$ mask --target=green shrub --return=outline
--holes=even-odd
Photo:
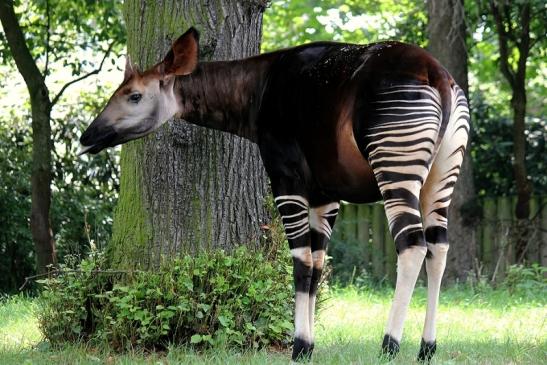
[[[59,276],[42,281],[45,287],[40,296],[38,316],[41,329],[45,337],[53,344],[76,341],[95,342],[107,342],[114,348],[120,350],[132,348],[162,348],[170,344],[190,344],[197,347],[217,346],[260,347],[271,345],[284,346],[289,343],[292,330],[293,289],[289,254],[287,249],[274,260],[268,260],[261,254],[242,247],[229,254],[219,251],[210,253],[202,252],[193,257],[188,256],[166,262],[155,271],[126,273],[100,272],[106,262],[101,255],[94,255],[84,261],[73,272],[65,266]]]
[[[545,293],[547,289],[547,281],[546,277],[547,271],[547,267],[535,263],[530,266],[518,265],[513,265],[508,268],[507,274],[503,282],[503,286],[508,289],[510,293],[521,293],[534,295],[540,293]]]

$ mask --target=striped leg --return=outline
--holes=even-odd
[[[429,362],[436,350],[436,315],[442,278],[445,269],[447,253],[449,247],[447,233],[447,215],[453,189],[459,175],[469,131],[469,117],[467,105],[463,92],[456,87],[452,102],[453,108],[451,117],[444,137],[421,194],[421,205],[428,251],[426,262],[426,268],[428,279],[428,295],[426,316],[420,350],[418,356],[419,361]]]
[[[372,117],[372,122],[366,137],[367,143],[366,152],[384,200],[384,205],[391,233],[394,239],[398,254],[396,287],[393,302],[389,315],[382,347],[382,352],[392,358],[398,351],[407,310],[420,269],[427,251],[419,204],[419,196],[421,188],[428,174],[430,162],[434,151],[441,119],[440,97],[437,91],[428,86],[418,85],[402,85],[389,88],[379,93]]]
[[[314,324],[316,297],[317,291],[323,269],[326,252],[339,207],[339,202],[332,203],[316,207],[310,209],[310,217],[311,239],[312,250],[313,270],[309,295],[309,323],[311,343],[313,349],[314,337]]]
[[[313,273],[313,257],[311,247],[309,217],[309,205],[307,199],[299,195],[280,195],[274,198],[281,216],[285,229],[293,259],[293,271],[295,290],[295,312],[294,323],[295,327],[294,342],[292,360],[305,360],[310,358],[313,349],[309,317],[309,296]]]

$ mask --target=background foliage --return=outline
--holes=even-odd
[[[109,238],[113,207],[117,194],[118,176],[116,151],[98,156],[77,158],[78,138],[85,127],[101,108],[112,88],[111,83],[90,78],[83,85],[71,86],[52,110],[53,170],[51,222],[60,262],[68,254],[85,254],[91,245],[104,245]],[[35,0],[14,2],[25,37],[32,55],[45,78],[52,98],[59,93],[66,83],[89,72],[97,67],[109,48],[109,67],[116,69],[116,55],[121,49],[125,34],[121,20],[119,1],[94,1]],[[23,282],[25,277],[33,274],[35,261],[29,219],[31,194],[30,183],[32,140],[31,135],[31,115],[27,91],[9,53],[4,34],[0,31],[0,106],[3,111],[0,115],[0,221],[6,228],[0,235],[0,292],[14,292]]]
[[[108,241],[118,184],[117,149],[91,157],[76,158],[77,139],[82,130],[97,113],[118,81],[119,74],[106,70],[99,79],[89,79],[81,86],[73,86],[54,110],[52,123],[55,143],[52,218],[55,237],[61,263],[66,255],[83,255],[94,245],[102,248]],[[331,40],[364,43],[395,39],[427,46],[425,1],[417,0],[392,1],[356,0],[273,0],[265,13],[262,50],[266,51],[318,40]],[[125,36],[120,14],[121,1],[63,0],[15,1],[30,48],[42,71],[46,68],[51,91],[58,91],[65,82],[96,67],[111,41],[117,42],[108,64],[114,70],[121,63],[115,55],[122,52]],[[34,260],[28,217],[30,206],[30,110],[25,89],[8,54],[2,32],[0,32],[0,191],[0,222],[3,228],[0,234],[0,292],[13,292],[21,285],[25,277],[34,274]],[[473,159],[475,184],[480,196],[514,194],[514,185],[510,154],[512,147],[512,127],[510,123],[510,89],[499,73],[497,41],[491,21],[480,2],[466,1],[469,59],[470,90],[473,130],[471,153]],[[527,71],[528,112],[527,125],[527,167],[536,195],[547,194],[546,164],[547,108],[546,104],[547,54],[544,35],[545,25],[538,21],[534,37],[542,39],[531,54]],[[340,252],[340,257],[357,257],[350,249],[342,252],[333,246],[331,253]],[[48,5],[50,31],[47,41]],[[51,52],[46,52],[46,42]]]
[[[416,0],[395,1],[289,0],[273,0],[270,11],[265,12],[263,43],[261,48],[265,51],[320,40],[331,40],[358,43],[371,43],[390,39],[413,43],[427,48],[427,13],[424,1]],[[512,133],[509,86],[500,74],[498,60],[497,40],[493,22],[482,2],[466,1],[469,68],[473,134],[470,147],[473,160],[475,185],[480,196],[494,196],[514,194],[515,190],[511,163]],[[541,16],[536,16],[532,30],[534,38],[541,37],[540,43],[532,51],[527,69],[528,116],[527,123],[528,130],[527,167],[534,186],[534,194],[541,195],[547,192],[547,181],[545,153],[547,104],[543,103],[547,94],[547,87],[544,81],[547,77],[547,51],[544,38],[539,35],[545,32],[545,23],[541,24],[540,19],[545,19],[545,10]]]
[[[55,71],[62,67],[64,71],[69,71],[72,76],[78,76],[87,72],[97,66],[102,58],[102,54],[111,43],[115,45],[114,51],[120,51],[125,37],[125,31],[121,21],[120,0],[15,0],[14,5],[30,51],[33,56],[38,62],[42,72],[46,76],[55,76]],[[3,31],[0,35],[0,64],[9,64],[14,67]],[[61,83],[67,79],[57,79],[56,82]]]

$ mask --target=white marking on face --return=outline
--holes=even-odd
[[[118,133],[122,140],[125,138],[128,140],[137,138],[150,133],[158,128],[166,121],[180,111],[180,107],[175,95],[172,82],[171,82],[160,88],[160,81],[154,78],[144,81],[135,76],[135,79],[130,81],[119,90],[110,100],[97,119],[104,121],[105,126],[110,126]]]
[[[115,129],[121,132],[129,130],[144,131],[148,133],[156,129],[180,110],[172,87],[161,88],[158,80],[152,80],[142,87],[137,88],[127,95],[121,95],[118,99],[117,107],[121,112],[121,116],[113,125]],[[136,102],[131,98],[140,95],[140,99]]]

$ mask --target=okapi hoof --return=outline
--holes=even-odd
[[[292,360],[295,362],[307,362],[311,360],[312,354],[314,347],[314,343],[311,344],[299,338],[295,338],[293,347]]]
[[[436,341],[431,342],[427,342],[422,338],[419,352],[417,358],[418,361],[424,363],[429,363],[431,360],[436,351]]]
[[[400,349],[400,347],[399,342],[390,336],[391,335],[386,334],[384,337],[382,345],[382,351],[381,355],[386,358],[390,360],[394,358],[398,353]]]

